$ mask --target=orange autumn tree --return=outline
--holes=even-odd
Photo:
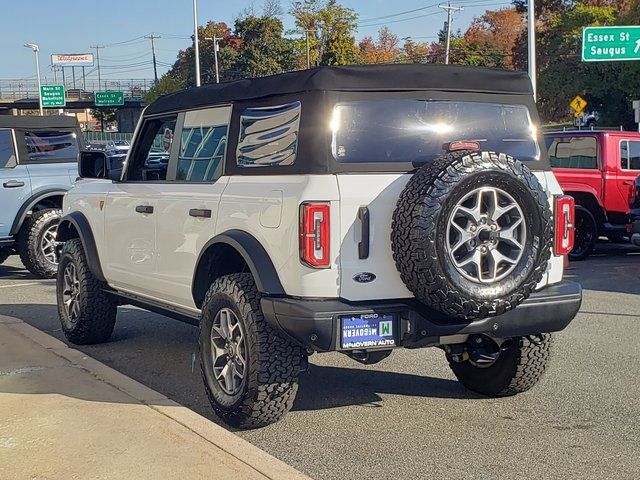
[[[485,59],[485,65],[512,69],[514,65],[513,60],[513,49],[518,38],[526,27],[523,16],[514,8],[506,8],[496,11],[488,11],[473,20],[470,26],[464,35],[464,39],[470,55],[481,57]]]

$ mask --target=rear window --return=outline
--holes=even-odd
[[[56,130],[47,130],[45,131],[24,131],[24,136],[27,149],[29,162],[33,163],[69,161],[75,161],[79,152],[78,142],[76,132],[72,131]]]
[[[586,136],[577,136],[573,137],[567,136],[560,136],[556,137],[548,136],[546,140],[548,147],[548,153],[551,166],[557,168],[580,169],[598,169],[597,154],[597,141],[596,137]]]
[[[535,135],[535,130],[526,106],[454,101],[395,100],[371,100],[342,103],[335,106],[331,123],[332,137],[332,152],[335,159],[344,163],[397,162],[426,163],[445,153],[444,146],[453,141],[467,141],[479,143],[481,149],[505,153],[525,161],[539,159],[539,149]]]

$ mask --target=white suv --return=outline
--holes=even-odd
[[[117,305],[131,304],[199,325],[200,362],[206,391],[217,414],[232,426],[251,429],[276,421],[291,408],[297,388],[297,379],[312,352],[340,351],[365,364],[382,360],[396,348],[442,347],[455,375],[466,387],[486,395],[503,396],[531,388],[544,371],[552,333],[568,326],[582,302],[580,285],[562,280],[564,256],[572,249],[573,199],[563,196],[535,128],[538,119],[528,78],[521,73],[422,64],[323,68],[202,87],[164,96],[148,107],[139,122],[120,180],[108,180],[110,165],[102,152],[82,152],[80,162],[81,179],[67,195],[57,239],[66,242],[61,253],[57,292],[61,325],[69,341],[81,344],[107,341],[115,325]]]

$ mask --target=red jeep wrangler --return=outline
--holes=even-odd
[[[634,182],[640,173],[640,133],[624,131],[572,130],[573,131],[550,132],[545,134],[551,166],[564,192],[574,197],[576,202],[576,224],[575,247],[569,255],[570,260],[582,260],[590,254],[599,236],[606,236],[612,241],[620,241],[628,232],[630,205],[635,194]]]

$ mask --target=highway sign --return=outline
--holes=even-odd
[[[617,61],[632,60],[640,60],[640,26],[609,26],[607,27],[585,27],[583,31],[582,60],[586,62]]]
[[[120,106],[124,105],[124,91],[101,91],[99,92],[95,92],[94,97],[96,106]]]
[[[42,85],[40,88],[40,94],[42,105],[43,107],[54,108],[62,108],[66,106],[64,86],[62,85]]]
[[[584,100],[581,96],[577,95],[570,103],[569,105],[572,110],[574,110],[576,116],[581,116],[584,111],[584,110],[588,104],[586,100]]]

